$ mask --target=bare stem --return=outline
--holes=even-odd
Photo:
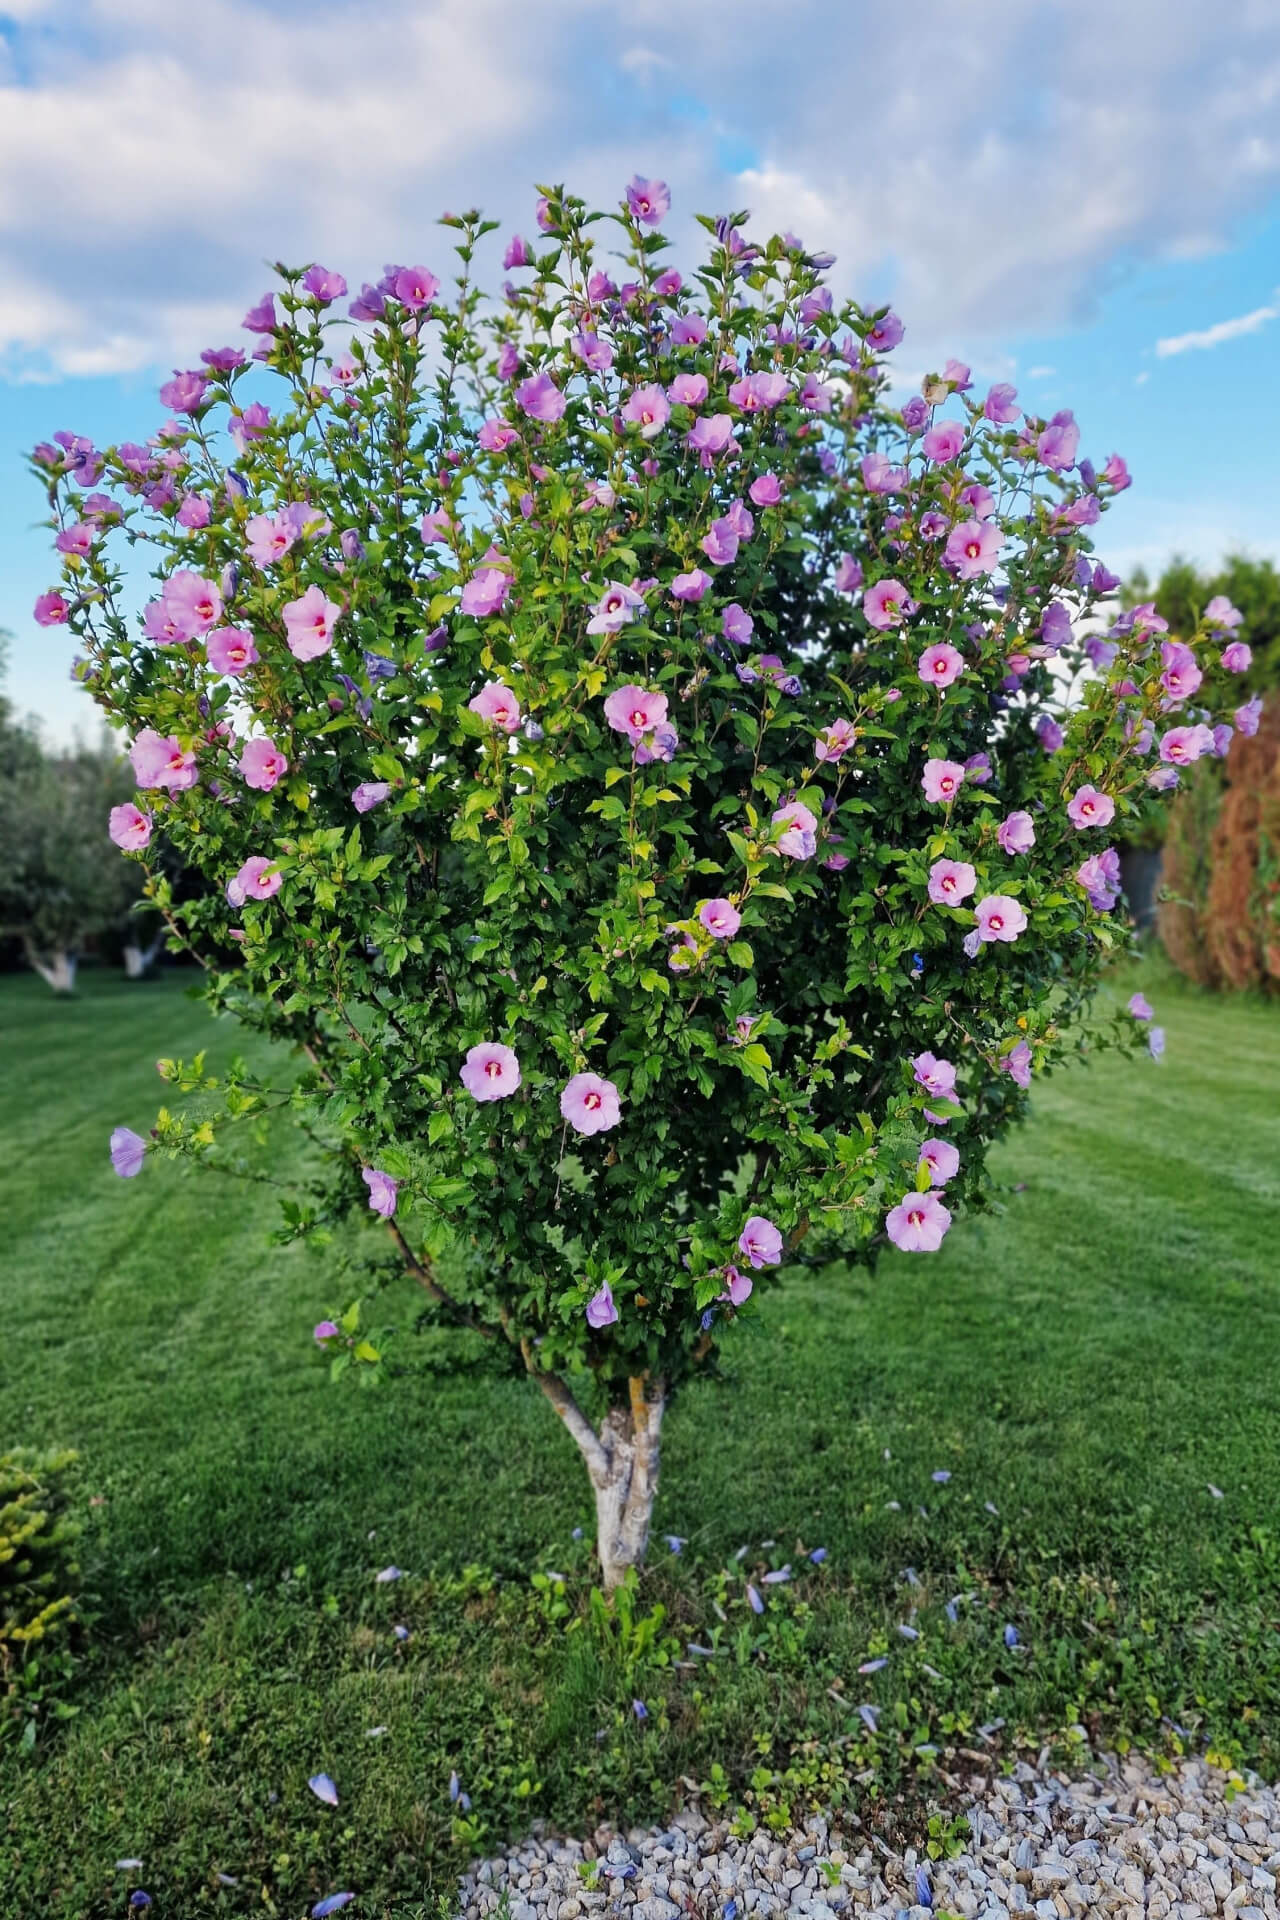
[[[424,1290],[443,1307],[457,1323],[490,1339],[494,1337],[494,1329],[476,1319],[468,1308],[457,1302],[440,1286],[429,1261],[414,1254],[395,1220],[390,1218],[385,1224],[399,1251],[406,1269]]]
[[[530,1341],[523,1339],[521,1348],[527,1370],[544,1393],[583,1455],[593,1482],[608,1478],[610,1467],[609,1455],[564,1380],[557,1375],[539,1370],[535,1367]]]

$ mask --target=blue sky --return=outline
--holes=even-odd
[[[533,180],[561,180],[600,204],[613,201],[632,172],[662,175],[673,189],[672,237],[691,251],[693,212],[748,207],[761,228],[789,227],[838,254],[837,292],[895,304],[908,327],[896,360],[908,380],[957,353],[984,379],[1012,379],[1033,411],[1075,407],[1090,455],[1125,454],[1136,483],[1107,518],[1102,550],[1112,566],[1156,568],[1175,550],[1210,564],[1230,548],[1280,556],[1280,11],[1271,0],[1239,0],[1214,12],[1184,0],[993,0],[963,17],[943,0],[788,0],[630,0],[382,0],[377,10],[326,0],[203,0],[199,10],[160,0],[0,0],[0,624],[14,634],[9,694],[58,740],[97,726],[93,705],[69,680],[67,636],[33,626],[30,604],[54,576],[23,451],[62,426],[106,440],[143,438],[159,423],[158,380],[206,346],[232,341],[245,306],[267,286],[263,261],[320,259],[358,281],[390,259],[447,259],[434,216],[445,207],[479,203],[510,227],[530,228]]]

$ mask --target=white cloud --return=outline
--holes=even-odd
[[[1205,329],[1159,339],[1155,349],[1157,356],[1163,358],[1178,355],[1190,350],[1209,349],[1228,341],[1255,333],[1270,321],[1280,315],[1280,307],[1268,305],[1256,309],[1245,315],[1216,323]]]
[[[674,63],[670,57],[652,48],[644,46],[635,46],[624,51],[619,58],[619,64],[623,71],[637,75],[650,81],[661,71],[671,69]]]
[[[1073,0],[1028,10],[1024,0],[986,0],[979,32],[958,31],[947,0],[790,0],[783,33],[774,0],[634,0],[623,10],[579,0],[389,0],[371,9],[336,0],[21,0],[10,36],[21,56],[0,72],[0,358],[12,377],[46,368],[106,371],[180,362],[230,328],[266,284],[262,261],[325,259],[355,278],[392,258],[447,259],[435,213],[471,203],[528,226],[532,181],[549,177],[610,203],[634,170],[671,180],[685,237],[691,212],[750,202],[757,222],[790,227],[839,253],[838,288],[898,306],[914,361],[955,352],[976,363],[1018,332],[1055,330],[1090,317],[1117,259],[1169,258],[1223,247],[1236,220],[1280,186],[1280,13],[1271,0],[1246,0],[1208,14],[1197,0]],[[749,167],[727,174],[717,156],[745,146],[756,151]],[[920,46],[946,47],[944,64],[921,63]]]

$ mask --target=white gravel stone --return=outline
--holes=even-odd
[[[976,1920],[1279,1920],[1280,1810],[1275,1789],[1252,1780],[1228,1802],[1226,1776],[1195,1759],[1166,1776],[1133,1757],[1103,1760],[1094,1774],[1076,1779],[1050,1771],[1044,1753],[1037,1768],[1018,1761],[1011,1778],[975,1779],[973,1795],[943,1810],[967,1815],[972,1838],[963,1854],[927,1865],[934,1909]],[[813,1820],[788,1837],[760,1831],[745,1839],[692,1809],[680,1812],[667,1828],[621,1836],[603,1827],[587,1840],[553,1840],[540,1833],[505,1855],[474,1865],[459,1883],[458,1920],[487,1920],[503,1906],[514,1920],[722,1920],[732,1899],[740,1920],[932,1920],[931,1909],[918,1903],[916,1848],[894,1855],[879,1836],[864,1833],[855,1815]]]

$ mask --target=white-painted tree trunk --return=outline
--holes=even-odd
[[[622,1584],[630,1568],[642,1566],[647,1549],[660,1466],[660,1431],[665,1401],[642,1398],[638,1415],[632,1408],[611,1410],[602,1424],[599,1437],[608,1464],[603,1474],[588,1465],[595,1491],[597,1522],[597,1550],[606,1592]]]
[[[605,1592],[621,1586],[631,1568],[639,1568],[646,1553],[659,1474],[661,1425],[665,1408],[665,1384],[644,1376],[629,1381],[629,1404],[611,1409],[596,1432],[583,1414],[565,1384],[554,1376],[539,1373],[536,1377],[581,1451],[596,1495],[597,1549]]]
[[[56,949],[44,955],[28,941],[25,948],[27,958],[31,966],[56,993],[71,993],[74,989],[77,965],[77,955],[68,950]]]
[[[123,959],[127,979],[133,980],[142,978],[155,960],[161,949],[164,939],[163,929],[146,948],[131,943],[124,944]]]

